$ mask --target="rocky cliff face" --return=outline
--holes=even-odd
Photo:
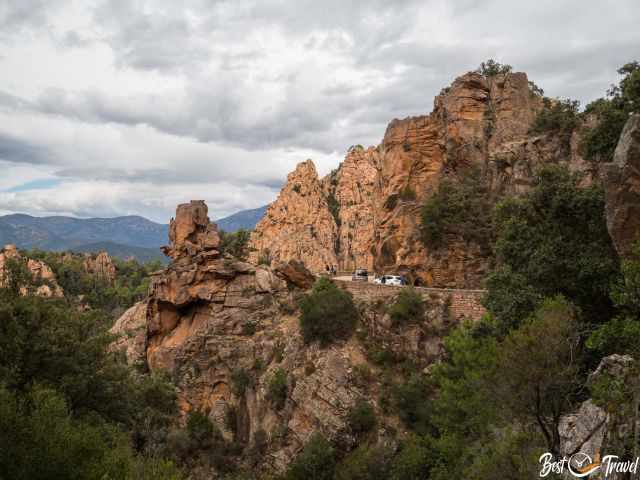
[[[376,399],[382,387],[376,367],[367,360],[369,351],[383,349],[396,357],[409,359],[419,368],[425,368],[442,355],[442,334],[458,321],[449,311],[449,304],[445,298],[428,298],[428,312],[422,322],[401,328],[393,328],[383,306],[390,301],[358,300],[362,330],[350,339],[323,349],[316,344],[305,345],[300,332],[296,298],[311,285],[313,278],[296,260],[279,263],[273,268],[242,262],[219,253],[215,225],[208,221],[206,205],[199,202],[178,206],[177,218],[172,223],[171,244],[165,249],[175,257],[168,268],[154,275],[148,299],[127,311],[111,331],[121,336],[112,348],[125,350],[130,363],[145,363],[152,371],[168,371],[178,387],[181,414],[196,410],[206,413],[228,440],[234,440],[249,449],[257,437],[266,437],[265,455],[255,469],[263,471],[282,471],[315,430],[343,445],[352,445],[356,439],[348,427],[347,414],[360,396]],[[318,206],[320,182],[311,175],[313,189],[303,183],[309,177],[293,176],[300,182],[300,192],[287,191],[286,195],[301,195],[308,203],[309,212]],[[285,401],[278,407],[269,396],[270,383],[279,371],[286,377]],[[398,418],[386,418],[374,400],[375,408],[381,419],[378,436],[385,439],[390,429],[399,427]],[[237,414],[232,426],[224,420],[230,410]],[[316,173],[309,165],[301,168],[298,172]],[[357,373],[370,368],[371,374],[364,379]],[[280,214],[276,208],[270,215]]]
[[[85,255],[83,263],[86,272],[99,278],[111,285],[116,280],[116,268],[111,258],[107,252],[103,251],[96,255],[86,254]]]
[[[7,262],[12,260],[23,264],[30,276],[30,281],[20,285],[20,291],[21,295],[35,295],[45,297],[55,297],[59,298],[64,296],[64,291],[57,282],[54,274],[50,267],[44,262],[39,260],[24,257],[17,249],[15,245],[6,245],[0,252],[0,288],[8,286],[10,273],[8,269]]]
[[[629,118],[622,133],[616,149],[613,162],[605,166],[604,175],[604,184],[606,196],[606,210],[607,226],[619,255],[626,256],[630,254],[633,242],[639,238],[640,230],[640,114],[635,114]]]
[[[334,218],[330,212],[326,196],[314,165],[312,161],[308,160],[300,164],[288,177],[286,184],[277,200],[270,205],[264,217],[258,224],[252,236],[250,261],[257,263],[261,261],[268,263],[293,259],[304,260],[305,266],[314,271],[324,271],[327,266],[338,265],[335,250],[337,238],[337,228]]]
[[[488,267],[487,254],[476,245],[452,237],[442,249],[430,252],[420,240],[420,207],[445,177],[455,178],[470,171],[478,171],[496,195],[526,191],[537,166],[549,162],[563,162],[574,170],[588,171],[589,167],[578,154],[576,135],[568,142],[553,135],[531,135],[529,131],[543,103],[542,98],[531,91],[526,73],[511,73],[487,78],[477,73],[468,73],[458,78],[435,98],[433,111],[430,115],[394,120],[390,123],[380,145],[366,149],[359,146],[352,147],[338,170],[319,181],[309,160],[298,166],[263,220],[257,226],[250,245],[258,252],[266,250],[275,258],[297,258],[314,270],[323,270],[327,262],[336,262],[342,271],[364,266],[380,273],[403,272],[417,284],[454,287],[477,287]],[[310,196],[298,195],[294,188],[303,184]]]

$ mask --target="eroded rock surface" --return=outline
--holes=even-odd
[[[521,194],[530,187],[534,171],[544,163],[564,163],[572,170],[587,172],[586,183],[596,173],[579,155],[577,134],[570,138],[562,138],[554,134],[532,135],[530,129],[543,104],[542,98],[531,90],[526,73],[508,73],[488,78],[472,71],[458,78],[435,98],[432,114],[390,121],[380,146],[367,148],[357,145],[350,148],[343,162],[337,170],[319,180],[310,161],[304,162],[290,176],[278,199],[258,225],[250,244],[256,249],[255,258],[267,251],[272,259],[298,259],[313,271],[323,271],[327,265],[337,265],[339,270],[366,268],[379,273],[403,273],[418,285],[466,288],[478,288],[488,268],[488,252],[460,238],[448,238],[444,246],[436,250],[426,249],[420,237],[420,209],[425,200],[432,195],[443,178],[457,178],[472,171],[481,173],[495,197],[507,193]]]
[[[326,267],[336,266],[335,244],[337,240],[337,227],[334,218],[330,212],[326,196],[314,165],[310,159],[299,164],[293,172],[288,175],[287,181],[277,200],[270,205],[264,217],[258,224],[251,237],[250,248],[253,250],[249,258],[254,264],[262,261],[266,263],[285,262],[292,259],[303,260],[306,267],[315,272],[325,271]]]
[[[24,284],[19,287],[21,295],[35,295],[43,297],[54,297],[59,298],[64,296],[64,291],[57,282],[55,275],[49,266],[43,261],[24,257],[18,250],[15,245],[10,244],[5,246],[0,252],[0,287],[4,287],[8,285],[10,273],[8,269],[7,262],[11,260],[18,262],[23,263],[30,275],[30,281]]]
[[[622,133],[615,152],[613,162],[604,166],[604,183],[606,198],[606,210],[607,226],[618,253],[622,256],[630,255],[632,245],[640,233],[640,114],[635,114],[629,118]]]
[[[99,278],[111,285],[116,279],[116,268],[110,256],[105,250],[96,255],[86,254],[83,263],[86,272]]]
[[[361,329],[349,339],[321,349],[318,344],[305,344],[300,332],[297,300],[311,285],[314,278],[298,261],[280,262],[275,269],[221,256],[215,244],[189,240],[191,244],[167,268],[152,277],[149,299],[129,309],[111,331],[121,336],[113,348],[124,349],[130,362],[144,361],[151,370],[168,372],[178,388],[179,404],[183,419],[189,411],[205,412],[226,437],[249,447],[257,435],[267,434],[266,453],[255,468],[260,471],[281,473],[315,431],[347,448],[355,443],[355,438],[348,425],[348,413],[359,397],[369,397],[381,420],[378,433],[381,439],[400,425],[397,417],[386,417],[377,401],[382,387],[380,369],[368,361],[370,349],[387,350],[393,357],[410,359],[421,371],[442,356],[442,336],[455,322],[446,299],[429,299],[427,313],[422,322],[401,328],[393,327],[385,309],[387,302],[356,299],[361,319]],[[182,211],[177,217],[192,218],[194,225],[182,224],[183,232],[213,232],[216,227],[203,224],[202,206],[194,205],[197,212]],[[286,378],[286,397],[280,409],[269,395],[271,381],[280,370]],[[238,414],[234,433],[224,419],[230,408]],[[175,252],[178,235],[173,234],[168,251]],[[362,370],[371,372],[363,377]]]

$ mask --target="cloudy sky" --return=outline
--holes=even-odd
[[[287,173],[300,161],[312,157],[322,174],[336,167],[350,144],[378,144],[390,119],[431,112],[434,95],[454,78],[491,57],[524,71],[551,96],[573,97],[585,103],[602,95],[610,83],[616,81],[615,68],[640,56],[640,1],[603,2],[594,0],[539,0],[532,2],[461,0],[360,0],[261,0],[0,0],[0,214],[19,212],[41,215],[108,216],[137,214],[166,223],[178,203],[195,198],[207,199],[212,219],[273,201]]]

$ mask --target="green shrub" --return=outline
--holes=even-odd
[[[337,467],[335,476],[336,480],[388,480],[390,473],[390,464],[392,453],[391,448],[379,447],[371,447],[367,444],[361,444],[344,458]]]
[[[482,62],[476,71],[478,73],[486,77],[492,77],[501,74],[506,74],[512,72],[512,66],[507,64],[502,64],[492,59],[490,59],[485,62]]]
[[[431,415],[428,399],[429,387],[425,378],[419,374],[414,374],[409,380],[395,385],[393,389],[394,404],[400,417],[409,428],[416,432],[423,434],[429,433],[431,428]]]
[[[408,324],[411,323],[417,323],[423,320],[425,315],[425,307],[424,302],[420,294],[415,291],[412,287],[402,289],[394,304],[389,307],[388,312],[392,321],[395,326]]]
[[[594,114],[597,120],[596,125],[586,131],[582,137],[581,147],[586,159],[595,162],[608,162],[612,160],[621,133],[630,113],[640,111],[640,64],[636,60],[625,65],[618,70],[618,74],[623,76],[618,85],[611,88],[607,93],[607,97],[599,99],[588,105],[585,110],[585,114]]]
[[[474,242],[486,251],[490,251],[493,238],[493,228],[491,214],[493,202],[487,181],[479,169],[475,168],[460,174],[457,178],[451,179],[446,178],[441,181],[435,193],[426,200],[421,210],[421,234],[423,243],[430,249],[436,249],[443,246],[446,234],[457,236],[468,242]]]
[[[432,465],[433,452],[431,447],[425,438],[414,435],[411,435],[401,443],[399,452],[392,461],[390,480],[423,480],[429,477],[429,471]]]
[[[244,260],[248,254],[248,245],[250,237],[250,231],[241,228],[241,229],[230,233],[220,230],[220,244],[219,249],[222,254],[229,254],[236,258]]]
[[[360,436],[369,432],[375,428],[377,421],[375,412],[370,403],[360,398],[349,411],[347,419],[351,430],[356,436]]]
[[[578,114],[579,110],[579,101],[575,101],[568,99],[559,99],[551,100],[544,98],[544,107],[539,111],[531,128],[531,133],[536,134],[550,133],[558,136],[561,140],[563,149],[565,154],[569,154],[571,147],[571,138],[575,129],[579,127],[580,123]]]
[[[358,312],[350,294],[340,289],[332,282],[326,278],[319,278],[313,288],[311,294],[303,296],[300,301],[300,307],[301,311],[300,322],[302,332],[305,342],[319,341],[324,347],[335,340],[348,338],[353,332],[358,316]]]
[[[232,371],[231,375],[232,391],[235,395],[239,397],[243,396],[245,392],[247,387],[251,384],[251,378],[249,374],[245,369],[241,368],[237,368]]]
[[[280,410],[284,407],[287,397],[287,390],[288,390],[286,373],[283,369],[279,368],[275,372],[269,381],[267,388],[267,392],[266,397],[271,403],[276,410]]]
[[[206,415],[198,411],[192,411],[188,417],[186,427],[189,437],[194,444],[199,448],[206,448],[211,445],[211,443],[214,437],[214,426]]]
[[[334,450],[326,439],[320,434],[317,433],[312,436],[296,459],[291,463],[284,477],[285,480],[333,480],[336,462]]]

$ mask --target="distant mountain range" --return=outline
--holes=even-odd
[[[244,210],[218,220],[216,222],[219,228],[227,232],[234,232],[241,229],[245,229],[252,230],[264,215],[269,205],[267,205],[254,209]]]
[[[111,255],[123,258],[133,257],[141,261],[158,260],[167,261],[158,248],[168,243],[168,225],[154,222],[139,216],[127,216],[111,218],[99,218],[81,219],[63,216],[35,217],[23,214],[0,215],[0,246],[10,243],[16,244],[19,248],[26,249],[38,248],[43,250],[89,252],[105,250]],[[242,211],[216,221],[220,228],[228,232],[236,231],[241,228],[252,230],[266,211],[266,207]]]

